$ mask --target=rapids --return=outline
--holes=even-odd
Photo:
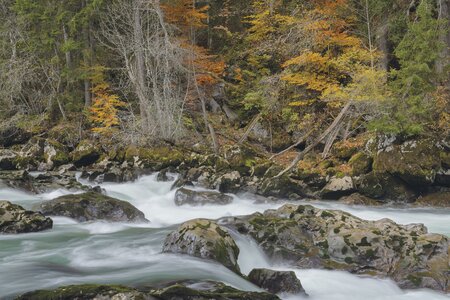
[[[156,182],[156,175],[143,177],[132,183],[100,185],[110,196],[128,201],[144,212],[151,224],[128,224],[97,222],[81,224],[66,218],[54,218],[54,228],[50,231],[18,235],[0,235],[0,299],[10,299],[23,292],[72,284],[91,283],[106,283],[139,286],[184,279],[208,279],[221,281],[243,290],[258,290],[258,288],[217,263],[186,256],[160,253],[165,236],[180,223],[195,218],[207,218],[214,219],[225,216],[243,215],[278,207],[284,203],[256,204],[244,195],[234,196],[234,202],[226,206],[178,207],[173,202],[175,191],[169,190],[173,182]],[[450,296],[427,290],[401,290],[391,280],[362,277],[339,271],[312,270],[301,270],[286,266],[272,265],[256,243],[248,238],[232,232],[240,249],[239,264],[244,274],[256,267],[269,267],[275,269],[295,271],[311,300],[355,300],[390,299],[394,300],[421,299],[433,300],[450,299]],[[439,209],[416,209],[353,207],[333,202],[304,202],[322,208],[344,210],[364,219],[372,220],[389,218],[401,224],[414,223],[424,223],[430,231],[450,235],[450,211]],[[31,208],[37,203],[70,193],[64,189],[40,195],[32,195],[16,190],[0,188],[0,198]],[[283,299],[303,299],[285,295]]]

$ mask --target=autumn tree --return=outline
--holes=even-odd
[[[111,134],[116,127],[120,124],[118,113],[120,108],[122,108],[126,105],[125,102],[121,101],[118,96],[111,91],[110,85],[106,80],[104,74],[107,68],[100,66],[95,66],[90,69],[90,73],[89,79],[93,87],[91,90],[93,97],[92,105],[90,108],[89,120],[96,126],[91,130],[104,135],[107,134]]]

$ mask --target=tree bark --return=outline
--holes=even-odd
[[[351,101],[344,106],[339,114],[328,128],[311,144],[307,147],[301,152],[300,152],[291,164],[277,175],[276,174],[275,178],[278,178],[282,176],[288,172],[297,165],[300,160],[302,160],[305,155],[313,149],[324,139],[338,126],[349,109],[352,105]]]

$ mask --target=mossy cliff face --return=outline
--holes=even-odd
[[[0,234],[10,234],[23,233],[36,232],[51,229],[53,224],[52,220],[50,218],[46,218],[45,216],[38,212],[28,211],[22,207],[18,205],[13,204],[7,201],[0,201]]]
[[[448,290],[448,280],[447,276],[449,260],[449,241],[447,237],[437,234],[428,234],[426,228],[419,224],[401,226],[388,219],[384,219],[377,221],[366,221],[344,212],[323,210],[308,206],[286,205],[277,210],[269,210],[262,214],[258,213],[250,216],[238,218],[227,218],[222,221],[243,233],[251,235],[274,260],[287,260],[302,268],[324,268],[345,270],[360,274],[384,276],[392,278],[403,288],[413,288],[424,287],[444,291]]]
[[[226,229],[212,221],[203,219],[196,219],[184,223],[176,230],[167,236],[163,246],[163,252],[186,254],[197,257],[202,258],[215,260],[236,273],[240,274],[240,270],[237,261],[239,253],[239,249],[235,242]]]

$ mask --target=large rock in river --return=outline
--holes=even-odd
[[[163,252],[187,254],[193,256],[201,258],[214,260],[222,264],[236,273],[240,274],[240,270],[237,261],[239,253],[239,249],[235,242],[225,228],[223,228],[216,223],[212,221],[204,219],[196,219],[184,223],[177,229],[166,237],[163,247]]]
[[[276,294],[280,293],[299,294],[306,294],[299,279],[296,276],[295,272],[291,271],[277,271],[266,269],[253,269],[248,276],[249,280],[256,285],[272,293]]]
[[[399,225],[388,219],[384,219],[377,221],[366,221],[345,212],[330,210],[323,210],[308,206],[285,205],[277,210],[268,210],[262,214],[258,213],[245,217],[222,219],[223,224],[229,224],[241,232],[251,235],[274,260],[287,260],[302,268],[325,268],[346,270],[354,273],[389,277],[396,281],[402,288],[429,288],[448,292],[449,248],[449,238],[439,234],[429,234],[422,224]]]
[[[177,206],[186,205],[186,204],[195,206],[206,205],[227,205],[233,201],[233,197],[218,192],[210,191],[196,191],[184,188],[177,189],[175,196],[175,203]]]
[[[0,234],[3,233],[9,234],[24,233],[36,232],[46,230],[52,228],[53,223],[51,219],[46,217],[40,213],[26,210],[20,206],[7,201],[0,201]]]
[[[53,216],[60,216],[72,218],[82,222],[98,220],[104,220],[114,222],[131,222],[135,223],[148,222],[145,218],[144,213],[140,211],[130,203],[110,197],[92,191],[86,193],[69,195],[63,196],[40,204],[39,210],[46,215]]]
[[[213,299],[222,300],[234,300],[238,299],[245,300],[279,300],[278,296],[263,292],[257,292],[241,291],[219,282],[207,281],[198,282],[196,281],[173,282],[157,288],[151,288],[139,289],[117,285],[76,285],[61,287],[54,290],[40,290],[27,293],[16,298],[16,300],[70,300],[74,299],[79,300],[153,300],[159,299],[168,300],[209,300]]]

